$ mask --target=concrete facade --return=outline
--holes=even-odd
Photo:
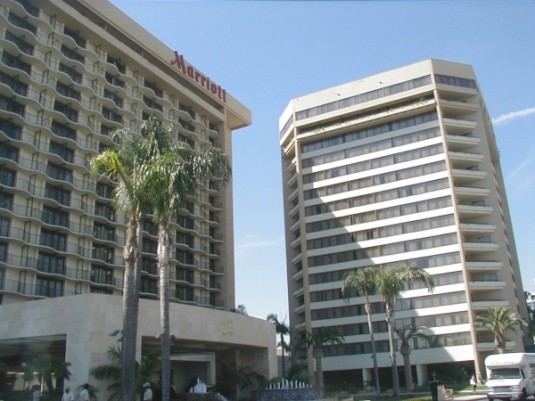
[[[428,380],[428,367],[439,369],[460,364],[472,372],[483,372],[483,358],[494,350],[492,334],[475,329],[475,318],[492,306],[507,306],[525,318],[527,313],[500,163],[492,126],[474,71],[469,65],[435,60],[427,60],[293,99],[279,119],[284,191],[288,288],[291,327],[303,336],[307,332],[323,326],[335,328],[345,337],[345,344],[327,346],[323,367],[327,375],[346,372],[362,386],[373,378],[370,342],[363,297],[343,298],[340,291],[345,273],[370,265],[383,269],[400,265],[418,265],[432,275],[436,286],[432,293],[418,286],[407,287],[396,304],[397,326],[426,326],[433,344],[421,340],[411,342],[414,377],[420,385]],[[378,361],[384,381],[388,383],[390,374],[388,332],[381,298],[373,297],[373,318]],[[528,338],[526,332],[508,333],[507,351],[522,351]],[[296,359],[313,371],[312,358],[302,353]],[[398,367],[403,365],[398,353]]]

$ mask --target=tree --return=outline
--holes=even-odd
[[[116,209],[125,213],[127,220],[125,244],[123,251],[124,264],[123,307],[123,319],[122,368],[121,381],[123,401],[132,401],[135,396],[135,358],[137,334],[140,278],[140,249],[142,226],[141,222],[144,208],[149,201],[147,187],[147,162],[150,158],[153,150],[147,146],[147,142],[140,135],[125,129],[113,131],[111,137],[116,145],[91,160],[91,171],[93,175],[118,184],[112,193]]]
[[[320,328],[312,330],[312,332],[307,332],[303,343],[308,348],[312,348],[313,357],[316,363],[315,380],[318,398],[323,398],[324,392],[324,385],[322,363],[322,359],[324,355],[324,349],[325,345],[339,344],[343,343],[343,337],[335,329],[326,327],[320,327]]]
[[[498,353],[505,353],[506,349],[506,341],[505,334],[509,331],[515,332],[517,327],[527,326],[527,323],[517,314],[511,311],[509,307],[501,306],[490,308],[484,314],[480,315],[476,318],[476,327],[485,329],[492,332],[494,336],[494,342],[497,349]]]
[[[246,307],[244,304],[240,304],[235,308],[233,308],[229,311],[246,316],[248,316],[248,312]]]
[[[109,364],[96,367],[92,369],[91,374],[98,380],[104,380],[109,382],[107,389],[109,393],[108,401],[117,401],[121,399],[121,392],[122,354],[120,345],[114,345],[109,347],[106,354],[109,360]],[[140,365],[136,363],[135,368],[136,375],[135,378],[135,388],[140,389],[144,383],[153,379],[157,372],[158,357],[154,354],[142,356]]]
[[[392,367],[393,392],[394,397],[398,398],[400,394],[399,379],[397,369],[396,355],[397,347],[394,338],[394,334],[396,329],[394,308],[396,300],[400,293],[406,289],[406,285],[415,282],[423,282],[430,292],[434,287],[434,282],[432,276],[420,267],[414,266],[400,266],[387,270],[379,270],[375,282],[377,294],[381,296],[385,305],[386,313],[386,320],[388,325],[389,333],[390,355]]]
[[[172,217],[177,215],[180,209],[183,208],[188,198],[195,195],[195,189],[200,182],[204,182],[215,176],[224,183],[230,176],[230,164],[226,156],[217,149],[211,147],[200,151],[194,151],[187,144],[173,141],[171,137],[171,127],[165,127],[156,117],[150,117],[144,128],[147,140],[154,150],[148,163],[150,204],[152,208],[153,219],[158,225],[158,256],[161,335],[161,372],[162,400],[169,401],[170,379],[170,353],[169,308],[170,289],[169,278],[170,273],[171,231],[170,221]]]
[[[405,325],[401,328],[396,328],[395,331],[399,338],[401,343],[400,348],[400,352],[403,357],[405,377],[406,385],[408,390],[411,391],[414,389],[410,359],[411,348],[410,343],[411,340],[418,337],[426,339],[428,338],[424,331],[427,328],[424,326],[414,326],[410,324],[409,325]]]
[[[372,319],[372,305],[369,297],[376,294],[376,285],[378,269],[372,266],[359,269],[357,269],[345,275],[343,282],[342,292],[345,297],[350,297],[355,295],[364,297],[364,305],[367,316],[371,344],[376,394],[378,395],[381,393],[380,386],[376,347],[374,336],[374,331]]]
[[[52,394],[60,392],[63,385],[64,379],[69,380],[71,374],[69,369],[71,364],[56,356],[45,353],[37,356],[29,361],[24,363],[24,375],[31,379],[34,373],[37,373],[41,387],[41,388],[46,387],[47,391]]]
[[[289,351],[289,346],[286,342],[284,336],[289,335],[290,333],[290,327],[286,324],[285,320],[279,322],[277,314],[272,313],[267,316],[266,320],[275,324],[276,333],[280,336],[280,340],[277,346],[280,346],[282,351],[282,374],[283,378],[286,377],[285,366],[285,361],[284,350]]]

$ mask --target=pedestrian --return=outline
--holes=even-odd
[[[40,389],[38,385],[34,385],[32,388],[31,401],[39,401],[41,397],[41,394]]]
[[[433,372],[432,375],[432,379],[429,383],[432,399],[432,401],[438,401],[438,385],[439,383],[435,372]]]
[[[152,401],[153,399],[153,393],[149,382],[147,382],[143,384],[143,388],[145,389],[143,396],[143,401]]]
[[[473,373],[470,379],[470,385],[473,386],[473,393],[475,393],[477,385],[477,381],[475,373],[474,375]]]
[[[89,384],[87,383],[83,385],[83,388],[79,396],[79,401],[90,401],[89,392]]]
[[[61,401],[74,401],[74,396],[72,392],[70,392],[70,387],[68,386],[66,386],[64,390],[64,393],[62,397]]]

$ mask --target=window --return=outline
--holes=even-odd
[[[107,199],[111,199],[112,197],[114,187],[111,185],[100,182],[98,182],[96,186],[96,191],[99,196]]]
[[[0,145],[0,157],[18,162],[18,155],[19,151],[16,147],[9,145],[5,142],[1,142]]]
[[[73,163],[74,159],[74,150],[70,149],[67,145],[63,144],[61,144],[52,140],[50,142],[49,148],[49,152],[55,154],[59,156],[69,163]]]
[[[0,208],[4,208],[10,210],[12,210],[13,202],[13,195],[3,191],[1,192],[0,193]]]
[[[146,293],[157,294],[157,280],[148,278],[146,277],[142,277],[141,284],[141,291],[142,293]]]
[[[85,63],[85,58],[81,55],[76,52],[76,50],[72,49],[71,49],[65,45],[61,45],[61,51],[64,56],[71,59],[75,60],[83,64]]]
[[[93,246],[92,255],[93,259],[98,259],[110,264],[114,264],[114,249],[103,245],[99,245],[95,244]]]
[[[92,265],[91,268],[91,272],[90,281],[94,283],[113,285],[113,269],[109,268]]]
[[[56,84],[56,88],[57,92],[66,97],[69,97],[75,99],[79,101],[81,100],[81,96],[79,91],[74,90],[71,86],[67,86],[59,81]]]
[[[36,285],[35,294],[39,296],[52,297],[59,297],[63,295],[63,288],[64,284],[61,280],[39,277],[37,277],[37,281]]]
[[[70,206],[70,191],[67,190],[60,187],[56,187],[49,184],[46,184],[45,191],[45,197],[55,200],[59,203],[63,205]]]
[[[23,61],[18,57],[16,57],[4,51],[2,53],[2,62],[10,67],[19,69],[25,72],[29,75],[31,75],[31,65]]]
[[[109,241],[114,241],[115,239],[115,228],[105,225],[94,222],[93,232],[93,236],[96,238]]]
[[[42,252],[39,252],[37,264],[37,269],[43,272],[60,274],[65,275],[66,273],[66,264],[65,257],[60,256],[46,253]]]
[[[0,236],[5,237],[9,237],[10,225],[10,219],[5,217],[0,217]]]
[[[55,110],[63,114],[70,120],[74,122],[78,122],[78,111],[68,105],[63,103],[56,100],[54,104],[54,110]]]
[[[51,131],[55,134],[59,136],[74,140],[76,140],[76,130],[71,128],[64,124],[59,123],[55,121],[52,121],[51,127]]]
[[[64,211],[47,206],[44,205],[41,219],[46,223],[65,227],[69,228],[69,213]]]
[[[72,183],[73,179],[72,170],[66,168],[62,166],[52,163],[49,162],[47,168],[47,175],[48,175],[52,178],[59,180],[66,181]]]
[[[8,246],[7,243],[0,242],[0,261],[5,262],[7,261],[7,250]]]
[[[12,170],[2,166],[0,166],[0,184],[6,185],[7,186],[14,187],[15,185],[15,171]]]
[[[40,245],[47,246],[51,247],[59,251],[65,252],[67,247],[67,236],[64,234],[46,229],[42,228],[41,231],[40,241]]]
[[[62,63],[60,63],[58,70],[66,74],[71,78],[73,82],[80,84],[82,83],[82,74],[76,72],[75,67],[69,67]]]

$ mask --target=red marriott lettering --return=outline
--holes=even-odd
[[[213,95],[217,97],[221,100],[226,103],[226,90],[221,88],[221,86],[213,82],[207,77],[199,71],[192,66],[186,63],[184,57],[175,50],[175,59],[171,61],[171,65],[176,65],[178,70],[188,77],[196,82],[201,86],[207,90]]]

